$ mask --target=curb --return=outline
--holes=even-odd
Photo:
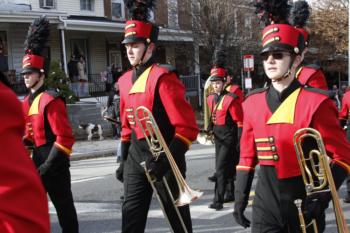
[[[71,161],[76,161],[88,159],[91,159],[105,157],[109,157],[116,156],[116,150],[114,149],[106,149],[108,150],[103,150],[91,152],[85,153],[72,153],[70,160]]]

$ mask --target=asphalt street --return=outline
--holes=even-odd
[[[103,157],[105,158],[89,159],[76,161],[72,161],[71,165],[72,183],[72,188],[79,220],[80,230],[81,233],[114,233],[121,232],[121,206],[122,184],[116,180],[114,175],[117,165],[115,157]],[[199,189],[205,193],[201,198],[191,204],[191,212],[194,232],[202,233],[225,233],[234,232],[241,233],[250,231],[239,226],[234,221],[232,215],[233,207],[233,203],[228,203],[224,205],[224,209],[218,212],[207,207],[212,201],[213,196],[214,184],[208,181],[206,178],[214,172],[214,148],[212,147],[197,145],[193,145],[191,149],[187,154],[187,181],[190,187],[194,189]],[[146,232],[153,233],[161,233],[170,232],[159,206],[156,198],[153,198],[151,207],[148,216]],[[52,233],[59,233],[60,229],[58,224],[55,209],[49,202],[52,227]],[[336,232],[334,216],[328,210],[327,219],[327,232],[330,233]],[[348,224],[350,223],[350,204],[345,204],[341,201]],[[246,209],[246,215],[251,219],[251,206]],[[344,184],[340,190],[340,197],[344,196],[345,190]],[[251,192],[251,200],[255,193]],[[252,191],[254,188],[255,182],[254,182]]]

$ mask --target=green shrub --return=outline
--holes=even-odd
[[[67,77],[65,73],[61,68],[59,61],[55,60],[52,60],[50,64],[50,70],[45,81],[46,87],[54,89],[59,92],[61,96],[65,99],[66,103],[75,103],[78,99],[78,97],[70,90],[69,85],[70,82],[69,77]]]

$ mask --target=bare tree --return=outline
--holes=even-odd
[[[312,5],[313,10],[312,11],[310,28],[312,33],[311,44],[319,49],[321,58],[326,59],[328,55],[341,54],[345,54],[348,49],[348,10],[349,4],[348,0],[319,0]]]

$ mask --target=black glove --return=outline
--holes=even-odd
[[[329,203],[331,199],[331,195],[330,192],[326,192],[322,193],[316,193],[311,195],[307,197],[306,198],[304,202],[304,209],[303,213],[304,213],[305,222],[308,223],[313,219],[316,219],[318,227],[324,226],[325,224],[325,211],[328,207]]]
[[[121,144],[121,159],[120,164],[117,170],[116,171],[116,179],[122,182],[124,181],[123,177],[124,163],[126,160],[128,156],[129,146],[130,148],[130,142],[128,141],[122,141]]]
[[[304,202],[304,213],[305,219],[307,223],[313,219],[316,219],[317,223],[317,224],[322,226],[326,223],[324,221],[325,211],[328,207],[332,197],[330,192],[322,192],[320,193],[315,193],[311,195],[307,196]],[[348,175],[347,171],[342,167],[335,163],[331,163],[331,170],[336,189],[338,190],[341,185]]]
[[[186,144],[181,140],[176,137],[174,137],[169,146],[169,149],[176,163],[184,178],[185,178],[186,166],[185,158],[185,154],[188,149],[188,145]],[[165,154],[161,154],[156,161],[154,158],[149,158],[146,162],[146,166],[149,171],[151,175],[153,175],[159,180],[161,180],[166,173],[171,169],[170,166],[169,162]]]
[[[53,146],[50,151],[49,155],[45,162],[39,166],[37,170],[41,176],[46,174],[50,171],[54,171],[59,168],[64,164],[68,164],[69,158],[68,160],[68,156],[65,153],[61,151],[55,146]]]
[[[156,178],[158,181],[162,180],[163,176],[170,170],[170,165],[166,156],[163,152],[158,158],[157,161],[154,157],[150,157],[147,161],[146,159],[146,165],[148,172],[149,170],[150,175],[156,177]]]
[[[244,216],[244,212],[248,204],[249,195],[252,184],[252,183],[254,176],[254,172],[242,171],[237,171],[236,181],[235,194],[235,200],[233,216],[235,220],[237,223],[245,228],[250,227],[250,220],[249,220]]]
[[[116,171],[116,179],[123,183],[124,179],[123,181],[123,170],[124,166],[123,164],[125,163],[121,162],[117,170]]]

